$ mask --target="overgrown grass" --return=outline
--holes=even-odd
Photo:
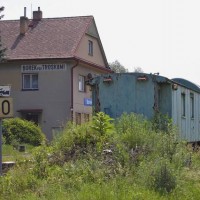
[[[175,129],[169,120],[165,120],[164,125],[155,126],[155,123],[146,120],[141,116],[133,114],[125,114],[119,119],[114,121],[103,113],[99,113],[91,122],[79,126],[69,123],[61,135],[53,140],[52,144],[48,146],[44,145],[34,148],[31,159],[24,159],[17,163],[16,167],[12,169],[4,176],[0,178],[0,199],[24,199],[28,200],[45,199],[51,200],[55,199],[84,200],[117,200],[142,199],[146,200],[174,199],[178,200],[187,199],[199,199],[200,193],[200,153],[191,151],[184,141],[178,140]],[[164,129],[158,129],[158,127],[164,127]],[[160,124],[163,120],[158,120]],[[8,148],[7,152],[11,151]]]
[[[25,145],[25,152],[20,152],[18,148],[14,148],[12,145],[8,145],[4,144],[2,146],[2,154],[3,162],[8,161],[13,161],[20,160],[26,158],[30,158],[32,154],[32,151],[34,147],[32,145],[26,144]]]

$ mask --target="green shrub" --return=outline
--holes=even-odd
[[[110,122],[114,120],[113,119],[109,117],[109,116],[102,112],[98,112],[94,117],[93,115],[92,125],[92,129],[102,136],[108,134],[112,133],[114,131],[114,127],[112,123]]]
[[[51,152],[51,147],[47,147],[46,145],[42,145],[38,147],[36,147],[33,151],[33,158],[35,162],[34,163],[33,170],[33,174],[38,178],[46,178],[49,174],[48,175],[49,163],[49,156]]]
[[[67,160],[77,158],[81,156],[83,156],[89,153],[93,154],[98,153],[98,154],[103,150],[101,149],[106,148],[106,144],[108,144],[111,138],[112,133],[114,132],[114,128],[113,124],[111,124],[112,119],[107,115],[101,112],[94,116],[92,121],[91,122],[79,125],[75,125],[75,124],[69,122],[62,133],[54,139],[53,144],[56,153],[53,155],[57,155],[57,156],[61,155],[61,154],[57,152],[61,152],[65,154],[65,159]]]
[[[167,133],[171,133],[175,131],[176,131],[176,127],[173,125],[173,121],[172,118],[170,118],[167,114],[165,115],[160,113],[156,113],[151,121],[152,123],[152,127],[155,132],[165,131],[163,132]]]
[[[68,122],[64,130],[55,138],[54,139],[52,143],[55,152],[59,151],[65,153],[67,152],[70,153],[70,157],[73,157],[75,151],[80,151],[84,152],[85,150],[89,150],[87,147],[95,146],[96,144],[99,140],[99,136],[94,134],[92,130],[91,131],[90,123],[86,123],[81,125],[76,125],[73,123]]]
[[[137,179],[137,183],[140,185],[144,185],[147,189],[153,189],[153,190],[162,194],[170,193],[171,192],[176,188],[178,179],[180,178],[179,174],[179,170],[175,169],[173,164],[168,161],[167,159],[162,158],[158,158],[154,160],[143,160],[141,161],[136,174]]]
[[[41,130],[39,126],[36,125],[32,122],[18,118],[13,118],[11,119],[7,119],[3,120],[3,135],[5,139],[5,143],[7,144],[20,143],[25,143],[37,146],[38,145],[42,144],[45,140],[45,137]]]
[[[154,177],[153,186],[155,190],[161,192],[165,192],[169,193],[170,192],[174,189],[175,189],[176,185],[176,175],[175,175],[173,167],[165,160],[163,160],[155,166],[154,171],[152,174]]]
[[[12,195],[17,195],[21,193],[24,193],[24,191],[32,190],[33,191],[37,186],[39,182],[38,182],[36,178],[33,174],[32,172],[31,163],[27,160],[22,164],[16,164],[15,167],[6,173],[5,176],[1,177],[0,178],[0,199],[18,199],[16,198],[12,198]]]
[[[111,118],[103,113],[98,113],[91,122],[80,125],[76,125],[72,123],[68,123],[63,133],[57,136],[51,144],[38,146],[32,150],[32,155],[24,161],[16,161],[16,167],[10,170],[7,175],[0,177],[0,192],[3,199],[83,199],[156,199],[198,199],[200,192],[199,187],[200,169],[200,156],[199,152],[193,152],[187,147],[185,143],[178,140],[173,130],[168,123],[163,123],[170,129],[153,131],[153,125],[143,117],[135,114],[125,114],[113,123]]]
[[[116,131],[118,134],[119,141],[125,145],[126,149],[130,152],[132,159],[132,160],[137,161],[141,154],[142,155],[147,154],[154,150],[154,146],[158,138],[158,135],[153,132],[151,128],[151,123],[144,118],[143,116],[134,114],[135,113],[128,114],[124,113],[119,119],[117,119],[115,123]]]

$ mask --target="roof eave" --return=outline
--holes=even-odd
[[[58,58],[54,57],[55,58],[48,58],[50,57],[44,58],[39,58],[23,59],[19,59],[21,58],[15,59],[7,59],[4,63],[22,62],[27,61],[37,61],[52,60],[64,60],[79,61],[79,63],[87,64],[88,65],[96,69],[107,72],[112,73],[114,72],[109,68],[107,66],[107,68],[103,66],[90,62],[79,57],[73,56],[72,57],[62,58],[63,57]]]
[[[113,72],[110,68],[102,66],[101,66],[97,64],[90,62],[79,57],[76,57],[75,55],[74,60],[79,61],[79,63],[81,63],[86,64],[99,70],[104,71],[109,73],[113,73]]]

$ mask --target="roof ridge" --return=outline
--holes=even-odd
[[[1,19],[0,22],[6,22],[15,21],[19,21],[21,19],[16,20],[18,19],[13,19],[5,20]]]
[[[61,17],[56,17],[42,18],[43,19],[56,19],[69,18],[87,18],[92,17],[93,19],[93,15],[87,15],[83,16],[75,16]]]
[[[84,16],[76,16],[62,17],[52,17],[42,18],[42,20],[51,19],[62,19],[77,18],[94,18],[94,16],[92,15],[84,15],[86,16],[82,15]],[[0,22],[16,21],[17,21],[21,20],[19,19],[21,18],[17,19],[7,19],[9,20],[4,19],[0,20]],[[34,20],[32,18],[28,18],[30,20]]]

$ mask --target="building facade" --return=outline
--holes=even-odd
[[[38,10],[33,12],[33,19],[26,18],[26,9],[24,16],[20,17],[20,20],[4,20],[0,21],[1,39],[3,44],[7,49],[5,62],[0,63],[0,85],[11,85],[11,97],[13,98],[14,110],[14,116],[34,121],[35,123],[39,124],[49,140],[52,140],[54,134],[65,126],[66,122],[70,120],[81,123],[90,119],[92,113],[91,92],[89,87],[84,83],[91,76],[96,76],[100,74],[110,72],[107,61],[94,19],[93,16],[67,17],[63,18],[42,18],[42,12],[39,7]]]

